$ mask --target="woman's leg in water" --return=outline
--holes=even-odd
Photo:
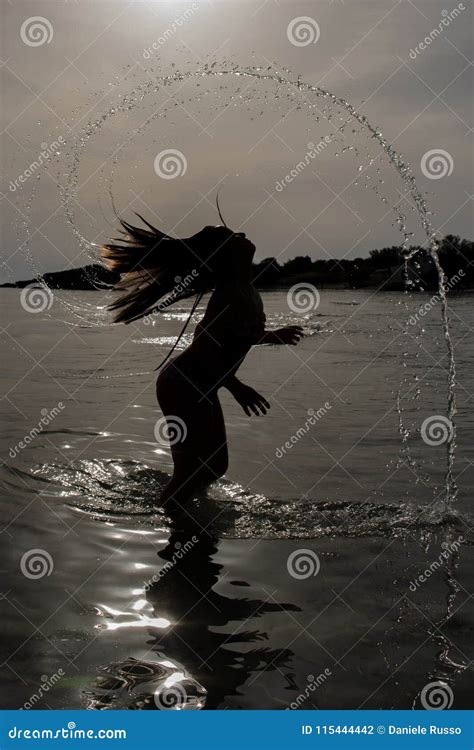
[[[225,474],[228,466],[227,444],[224,420],[221,406],[216,392],[204,396],[195,386],[181,378],[159,378],[157,386],[158,401],[172,433],[171,448],[174,466],[173,476],[161,495],[160,504],[172,502],[181,506],[194,494]]]

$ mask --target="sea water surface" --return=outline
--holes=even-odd
[[[450,296],[450,320],[457,367],[457,449],[455,467],[458,496],[453,508],[443,508],[446,443],[438,436],[423,439],[423,422],[446,414],[447,356],[436,299],[416,322],[406,324],[430,298],[429,294],[376,293],[365,290],[322,290],[319,307],[303,315],[291,311],[285,292],[263,293],[269,327],[300,323],[306,334],[298,347],[254,347],[238,376],[270,399],[271,411],[264,417],[247,418],[227,392],[221,391],[229,442],[230,464],[227,476],[190,504],[189,516],[170,518],[155,504],[172,468],[169,447],[160,435],[154,371],[179,331],[190,305],[184,303],[150,325],[94,327],[79,323],[61,303],[102,305],[100,292],[57,292],[51,309],[37,315],[22,308],[18,290],[0,290],[1,319],[6,321],[2,349],[2,589],[1,703],[4,708],[172,709],[399,708],[426,707],[431,690],[437,690],[445,707],[467,708],[472,672],[472,547],[473,421],[474,304],[470,293]]]

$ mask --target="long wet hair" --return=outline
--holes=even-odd
[[[189,238],[183,239],[173,238],[155,227],[138,214],[136,214],[146,227],[137,227],[120,218],[122,236],[102,246],[101,253],[106,269],[121,274],[121,279],[114,289],[125,291],[108,308],[115,312],[114,322],[129,323],[154,312],[160,312],[176,302],[197,295],[199,299],[207,291],[213,288],[217,275],[224,272],[224,246],[234,234],[227,226],[208,226]]]

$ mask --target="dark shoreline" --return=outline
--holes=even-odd
[[[295,257],[280,264],[277,257],[268,257],[254,264],[254,284],[261,291],[286,291],[296,285],[311,285],[319,290],[330,289],[350,290],[363,289],[382,291],[402,291],[437,292],[439,288],[438,274],[432,255],[422,247],[414,246],[404,251],[398,245],[370,251],[368,256],[351,259],[312,259],[309,255]],[[114,287],[120,280],[120,274],[108,270],[98,262],[81,267],[53,272],[47,272],[38,277],[1,284],[1,288],[23,288],[32,284],[46,284],[51,290],[105,291]],[[448,293],[474,290],[474,242],[452,235],[448,235],[438,244],[438,259],[446,277],[445,286]],[[409,262],[405,262],[406,252],[409,252]]]

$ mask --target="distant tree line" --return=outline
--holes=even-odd
[[[285,286],[304,281],[323,287],[339,286],[355,288],[370,286],[379,286],[394,289],[404,287],[405,275],[405,265],[403,251],[399,245],[370,250],[368,257],[358,257],[354,259],[320,259],[314,260],[308,255],[298,256],[280,264],[275,257],[269,257],[254,265],[254,281],[259,288]],[[448,280],[459,274],[459,279],[452,289],[474,288],[474,242],[452,235],[448,235],[440,242],[438,252],[440,263]],[[413,287],[421,289],[437,288],[437,271],[429,251],[416,245],[408,249],[412,259],[408,263],[410,279]]]

